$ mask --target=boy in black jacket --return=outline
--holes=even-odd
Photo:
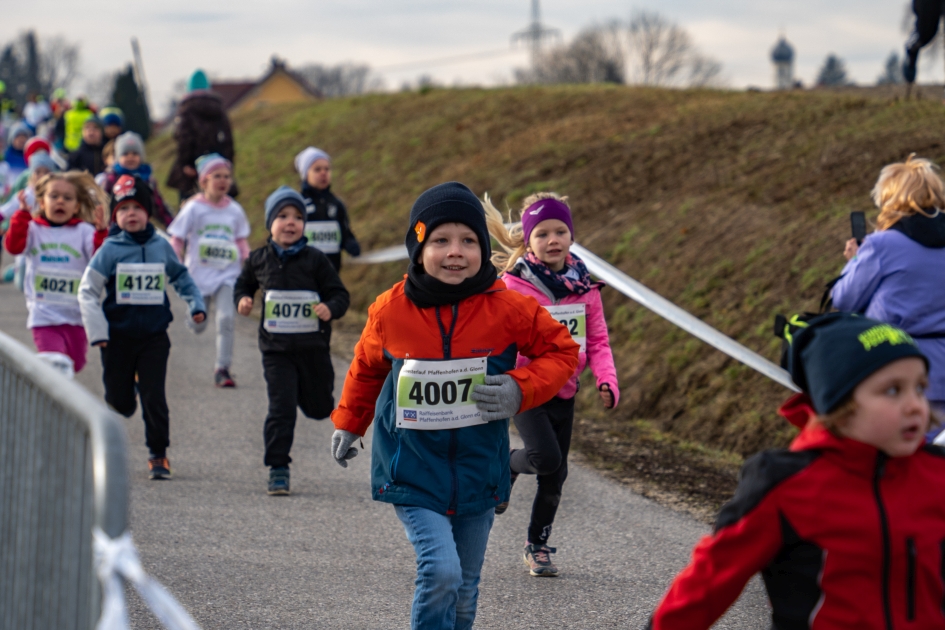
[[[310,245],[322,251],[328,257],[336,271],[340,271],[342,248],[355,258],[361,254],[360,246],[351,229],[346,205],[331,192],[331,159],[327,153],[315,147],[308,147],[296,156],[295,165],[302,181],[301,192],[306,204],[305,235]]]
[[[86,171],[95,176],[103,172],[106,167],[102,153],[103,149],[102,141],[103,135],[101,121],[93,117],[84,122],[82,129],[82,141],[79,147],[68,156],[68,170]]]
[[[270,467],[268,490],[269,495],[288,495],[290,453],[296,419],[296,406],[308,417],[319,420],[328,417],[334,408],[333,391],[334,375],[330,355],[330,320],[342,317],[349,306],[349,294],[331,263],[321,251],[307,246],[307,238],[303,235],[306,206],[301,194],[283,185],[266,199],[266,223],[271,235],[268,244],[251,252],[235,285],[234,298],[240,315],[249,316],[257,289],[263,292],[263,311],[259,331],[259,341],[269,398],[269,409],[264,428],[265,464]]]

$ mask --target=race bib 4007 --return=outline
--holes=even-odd
[[[428,430],[450,429],[482,424],[486,424],[471,397],[474,386],[485,383],[486,358],[435,361],[405,360],[398,378],[396,406],[396,424],[397,428]]]
[[[118,263],[116,273],[116,303],[120,304],[141,305],[163,305],[165,297],[164,293],[166,283],[164,263]]]

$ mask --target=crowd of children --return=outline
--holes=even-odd
[[[476,613],[480,575],[494,518],[509,509],[512,486],[522,474],[537,479],[522,556],[531,576],[558,576],[548,544],[567,476],[577,393],[584,370],[590,368],[600,404],[612,410],[621,400],[599,283],[571,250],[577,233],[568,198],[549,191],[529,196],[508,223],[490,201],[457,182],[442,183],[418,195],[406,221],[406,278],[374,300],[336,407],[330,343],[332,323],[345,315],[351,298],[339,276],[342,251],[360,255],[346,207],[332,192],[332,160],[326,151],[308,146],[293,159],[301,189],[280,186],[264,202],[266,244],[250,250],[250,221],[232,196],[233,164],[217,152],[198,157],[194,169],[198,190],[174,217],[161,199],[140,135],[123,131],[120,111],[86,115],[81,103],[65,123],[64,146],[73,146],[65,171],[48,140],[34,137],[25,122],[9,128],[2,172],[7,200],[0,208],[0,220],[10,219],[3,246],[20,260],[29,326],[38,352],[65,358],[74,373],[84,369],[89,345],[100,349],[106,403],[127,417],[141,404],[151,479],[170,478],[170,422],[165,383],[170,352],[168,284],[186,301],[188,328],[203,333],[212,303],[216,325],[215,386],[231,389],[236,315],[251,316],[259,303],[258,342],[269,399],[263,432],[268,494],[289,495],[291,452],[298,410],[311,419],[332,419],[331,456],[344,468],[357,454],[359,441],[373,423],[371,484],[373,499],[391,504],[416,554],[416,585],[411,613],[413,628],[472,628]],[[697,544],[690,564],[677,576],[651,618],[651,628],[708,628],[726,611],[752,575],[761,572],[770,597],[775,628],[941,627],[945,622],[945,506],[937,493],[945,473],[945,450],[932,444],[945,403],[945,296],[939,275],[945,261],[945,186],[931,162],[912,157],[883,169],[872,195],[880,211],[877,232],[846,246],[847,265],[832,294],[838,312],[791,322],[784,364],[801,392],[779,410],[800,432],[788,450],[762,452],[746,462],[735,497],[721,510],[713,532]],[[510,449],[509,422],[514,422],[524,448]],[[167,237],[155,230],[152,219],[167,227]]]

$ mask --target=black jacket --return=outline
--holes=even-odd
[[[176,112],[174,138],[177,144],[177,156],[166,181],[167,185],[180,191],[183,196],[197,191],[197,178],[186,175],[183,171],[184,166],[195,167],[195,160],[203,155],[216,152],[232,162],[234,161],[234,147],[230,122],[219,96],[207,90],[199,90],[189,94],[183,98]]]
[[[326,304],[332,313],[332,320],[342,317],[349,307],[350,297],[339,276],[325,255],[316,249],[307,246],[282,262],[271,243],[252,251],[244,263],[242,271],[235,284],[234,299],[237,305],[242,297],[255,298],[256,291],[279,290],[305,290],[317,292],[322,303]],[[259,329],[259,349],[264,352],[285,352],[293,350],[317,350],[328,352],[331,332],[331,322],[320,322],[319,331],[311,333],[277,334],[265,330],[261,319]]]
[[[307,211],[306,221],[338,221],[341,229],[341,247],[352,256],[359,256],[361,252],[360,245],[351,230],[348,214],[345,204],[332,193],[330,187],[322,190],[311,187],[307,183],[303,183],[301,193],[305,199]],[[337,272],[341,270],[341,253],[336,254],[326,254]]]
[[[69,170],[87,171],[94,176],[102,173],[105,169],[105,164],[102,155],[103,145],[92,146],[88,144],[83,140],[78,148],[69,155],[68,162],[68,166]]]

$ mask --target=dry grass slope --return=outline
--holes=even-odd
[[[548,188],[571,196],[578,240],[652,288],[744,344],[776,361],[779,345],[771,334],[774,313],[814,309],[824,283],[840,271],[849,210],[870,208],[869,191],[882,165],[915,152],[941,163],[945,160],[945,108],[931,100],[904,102],[884,94],[849,92],[746,93],[585,86],[459,90],[372,96],[256,111],[236,119],[237,175],[257,245],[265,240],[261,202],[277,184],[298,184],[291,162],[295,152],[313,143],[335,156],[335,190],[349,205],[356,233],[366,250],[401,242],[412,199],[432,184],[455,179],[514,208],[531,192]],[[651,494],[667,489],[693,505],[717,505],[731,490],[740,458],[766,447],[786,445],[794,433],[774,412],[788,392],[608,289],[604,291],[612,341],[625,394],[620,410],[608,415],[599,410],[590,379],[581,393],[576,445],[593,461]],[[354,321],[360,321],[373,298],[403,276],[403,263],[380,266],[347,266],[342,274],[353,295]],[[151,145],[163,177],[174,147],[165,136]]]

